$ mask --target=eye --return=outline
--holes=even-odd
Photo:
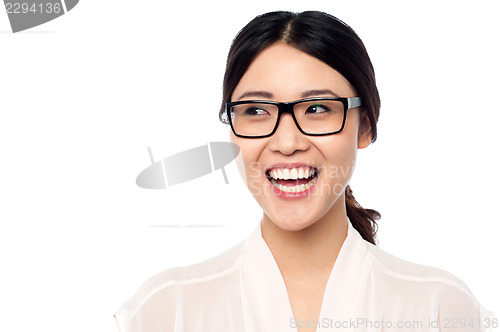
[[[265,109],[261,107],[254,106],[250,106],[245,109],[244,115],[254,116],[261,115],[269,115],[269,112]]]
[[[331,109],[325,105],[317,104],[316,105],[312,105],[307,108],[305,112],[307,114],[316,114],[320,113],[329,112],[331,111]]]

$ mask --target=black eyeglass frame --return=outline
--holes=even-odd
[[[362,106],[362,102],[360,97],[317,97],[313,98],[310,98],[289,102],[262,101],[250,100],[231,102],[227,102],[225,106],[226,119],[229,123],[232,130],[235,136],[243,138],[263,138],[272,136],[276,131],[282,114],[286,113],[290,113],[297,127],[302,134],[310,136],[326,136],[339,133],[344,129],[347,111],[350,109]],[[294,113],[294,108],[298,103],[313,101],[320,101],[322,100],[338,101],[342,102],[344,109],[343,119],[341,128],[337,131],[321,134],[314,134],[305,132],[299,125]],[[266,135],[256,136],[250,136],[237,134],[233,126],[230,114],[230,110],[233,106],[245,104],[248,104],[253,103],[275,105],[278,107],[278,114],[276,123],[271,133]]]

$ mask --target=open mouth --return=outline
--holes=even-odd
[[[319,170],[313,167],[298,167],[296,168],[274,168],[266,171],[266,176],[273,186],[282,191],[289,193],[299,193],[307,191],[317,181]]]

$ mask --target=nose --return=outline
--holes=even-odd
[[[270,150],[274,152],[279,152],[285,155],[291,155],[297,151],[306,151],[309,147],[309,142],[304,134],[300,132],[292,117],[292,115],[288,113],[284,113],[279,120],[278,126],[274,134],[269,138],[271,139],[268,145]]]

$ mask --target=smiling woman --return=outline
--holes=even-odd
[[[249,190],[263,210],[261,223],[246,240],[223,254],[203,263],[166,271],[149,280],[129,302],[125,303],[116,316],[122,331],[312,331],[328,329],[384,330],[389,329],[429,331],[459,330],[464,331],[485,331],[494,326],[494,317],[477,302],[467,287],[457,278],[441,270],[409,263],[386,253],[375,246],[376,221],[380,216],[377,211],[364,209],[356,202],[348,185],[353,173],[358,150],[368,147],[376,138],[380,103],[371,62],[362,42],[351,28],[333,16],[319,12],[275,12],[258,16],[239,32],[229,52],[226,70],[220,119],[230,126],[230,139],[241,148],[241,170]]]

